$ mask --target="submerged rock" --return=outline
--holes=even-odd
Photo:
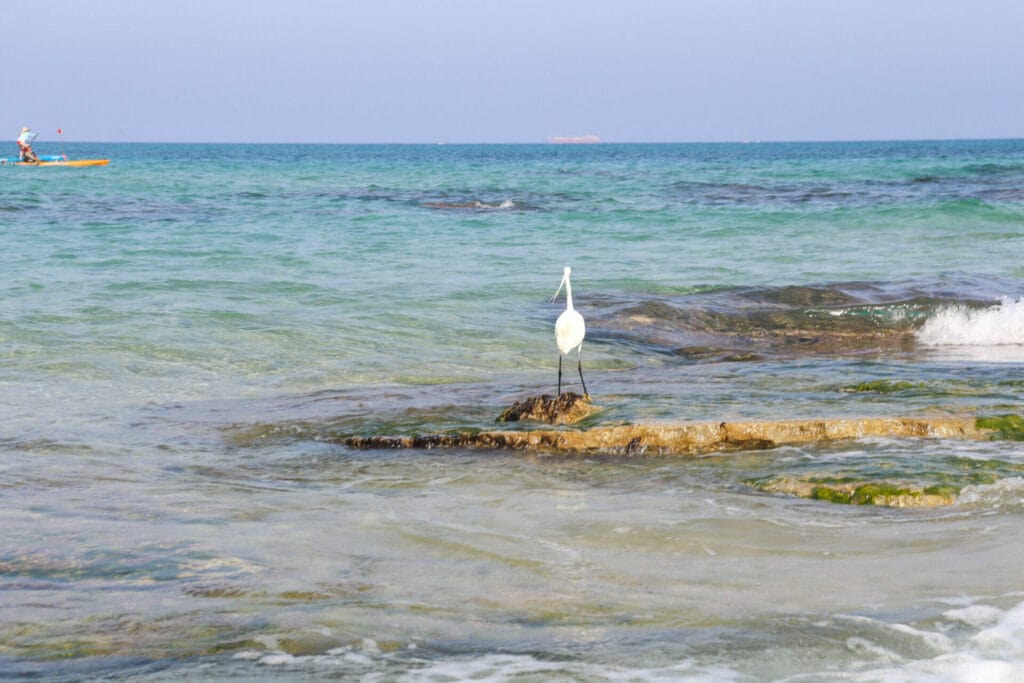
[[[748,351],[739,351],[711,346],[697,346],[681,347],[673,350],[671,354],[693,361],[718,362],[749,362],[760,361],[764,359],[760,354]]]
[[[588,397],[580,395],[574,392],[566,392],[556,397],[548,395],[534,396],[515,403],[499,416],[498,421],[503,422],[511,422],[523,420],[533,420],[550,424],[573,424],[600,410],[598,406],[593,405]]]
[[[845,387],[841,390],[850,392],[880,393],[884,394],[901,392],[922,387],[922,384],[916,384],[905,381],[892,381],[883,379],[863,382]]]
[[[489,204],[478,200],[473,200],[461,202],[454,202],[438,201],[424,202],[423,206],[434,209],[453,209],[457,210],[464,209],[476,210],[497,209],[509,209],[514,208],[514,204],[511,200],[507,199],[499,203],[493,203]]]
[[[923,486],[903,481],[837,481],[809,476],[798,478],[783,478],[750,483],[756,488],[769,493],[783,494],[835,503],[855,505],[872,505],[890,507],[932,507],[949,505],[955,502],[959,491],[958,487],[939,485]]]

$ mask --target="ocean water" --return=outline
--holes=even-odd
[[[871,681],[1024,681],[1024,449],[1016,440],[871,439],[689,457],[520,453],[480,450],[354,450],[345,437],[489,429],[509,403],[556,389],[558,359],[552,328],[565,300],[549,301],[569,264],[575,305],[588,322],[581,365],[598,412],[579,426],[909,415],[995,416],[1024,413],[1024,140],[783,144],[358,146],[67,144],[68,157],[112,159],[100,169],[0,167],[0,679],[487,681]],[[783,479],[945,488],[956,500],[935,508],[891,508],[772,493],[763,484]],[[580,390],[570,361],[565,388]]]

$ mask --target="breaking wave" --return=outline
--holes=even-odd
[[[959,304],[942,308],[928,318],[917,333],[918,342],[927,346],[989,346],[1024,345],[1024,297],[1015,301],[1005,297],[999,304],[983,309],[975,309]]]
[[[373,638],[328,650],[324,653],[295,655],[276,648],[274,642],[258,643],[266,647],[236,652],[228,664],[235,673],[262,680],[274,676],[355,679],[365,681],[397,680],[412,683],[435,681],[581,680],[594,681],[736,681],[740,680],[835,681],[931,683],[938,681],[1020,682],[1024,637],[1024,603],[1004,608],[982,601],[955,602],[931,623],[893,623],[856,615],[825,616],[810,624],[796,622],[803,633],[803,640],[775,640],[768,661],[747,647],[735,647],[732,662],[721,662],[721,656],[694,650],[674,660],[640,665],[589,662],[560,657],[508,652],[459,654],[440,652],[411,642],[407,647],[383,648]],[[808,656],[808,633],[814,637],[816,650],[844,663],[845,672]],[[784,621],[775,624],[781,634],[791,629]]]

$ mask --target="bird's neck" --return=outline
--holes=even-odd
[[[566,294],[567,310],[573,310],[573,304],[572,297],[571,284],[567,279],[566,284]]]

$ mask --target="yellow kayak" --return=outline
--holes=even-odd
[[[16,162],[11,165],[24,166],[58,166],[73,167],[96,166],[107,165],[110,159],[84,159],[82,160],[65,160],[41,161],[37,163],[27,162]]]

